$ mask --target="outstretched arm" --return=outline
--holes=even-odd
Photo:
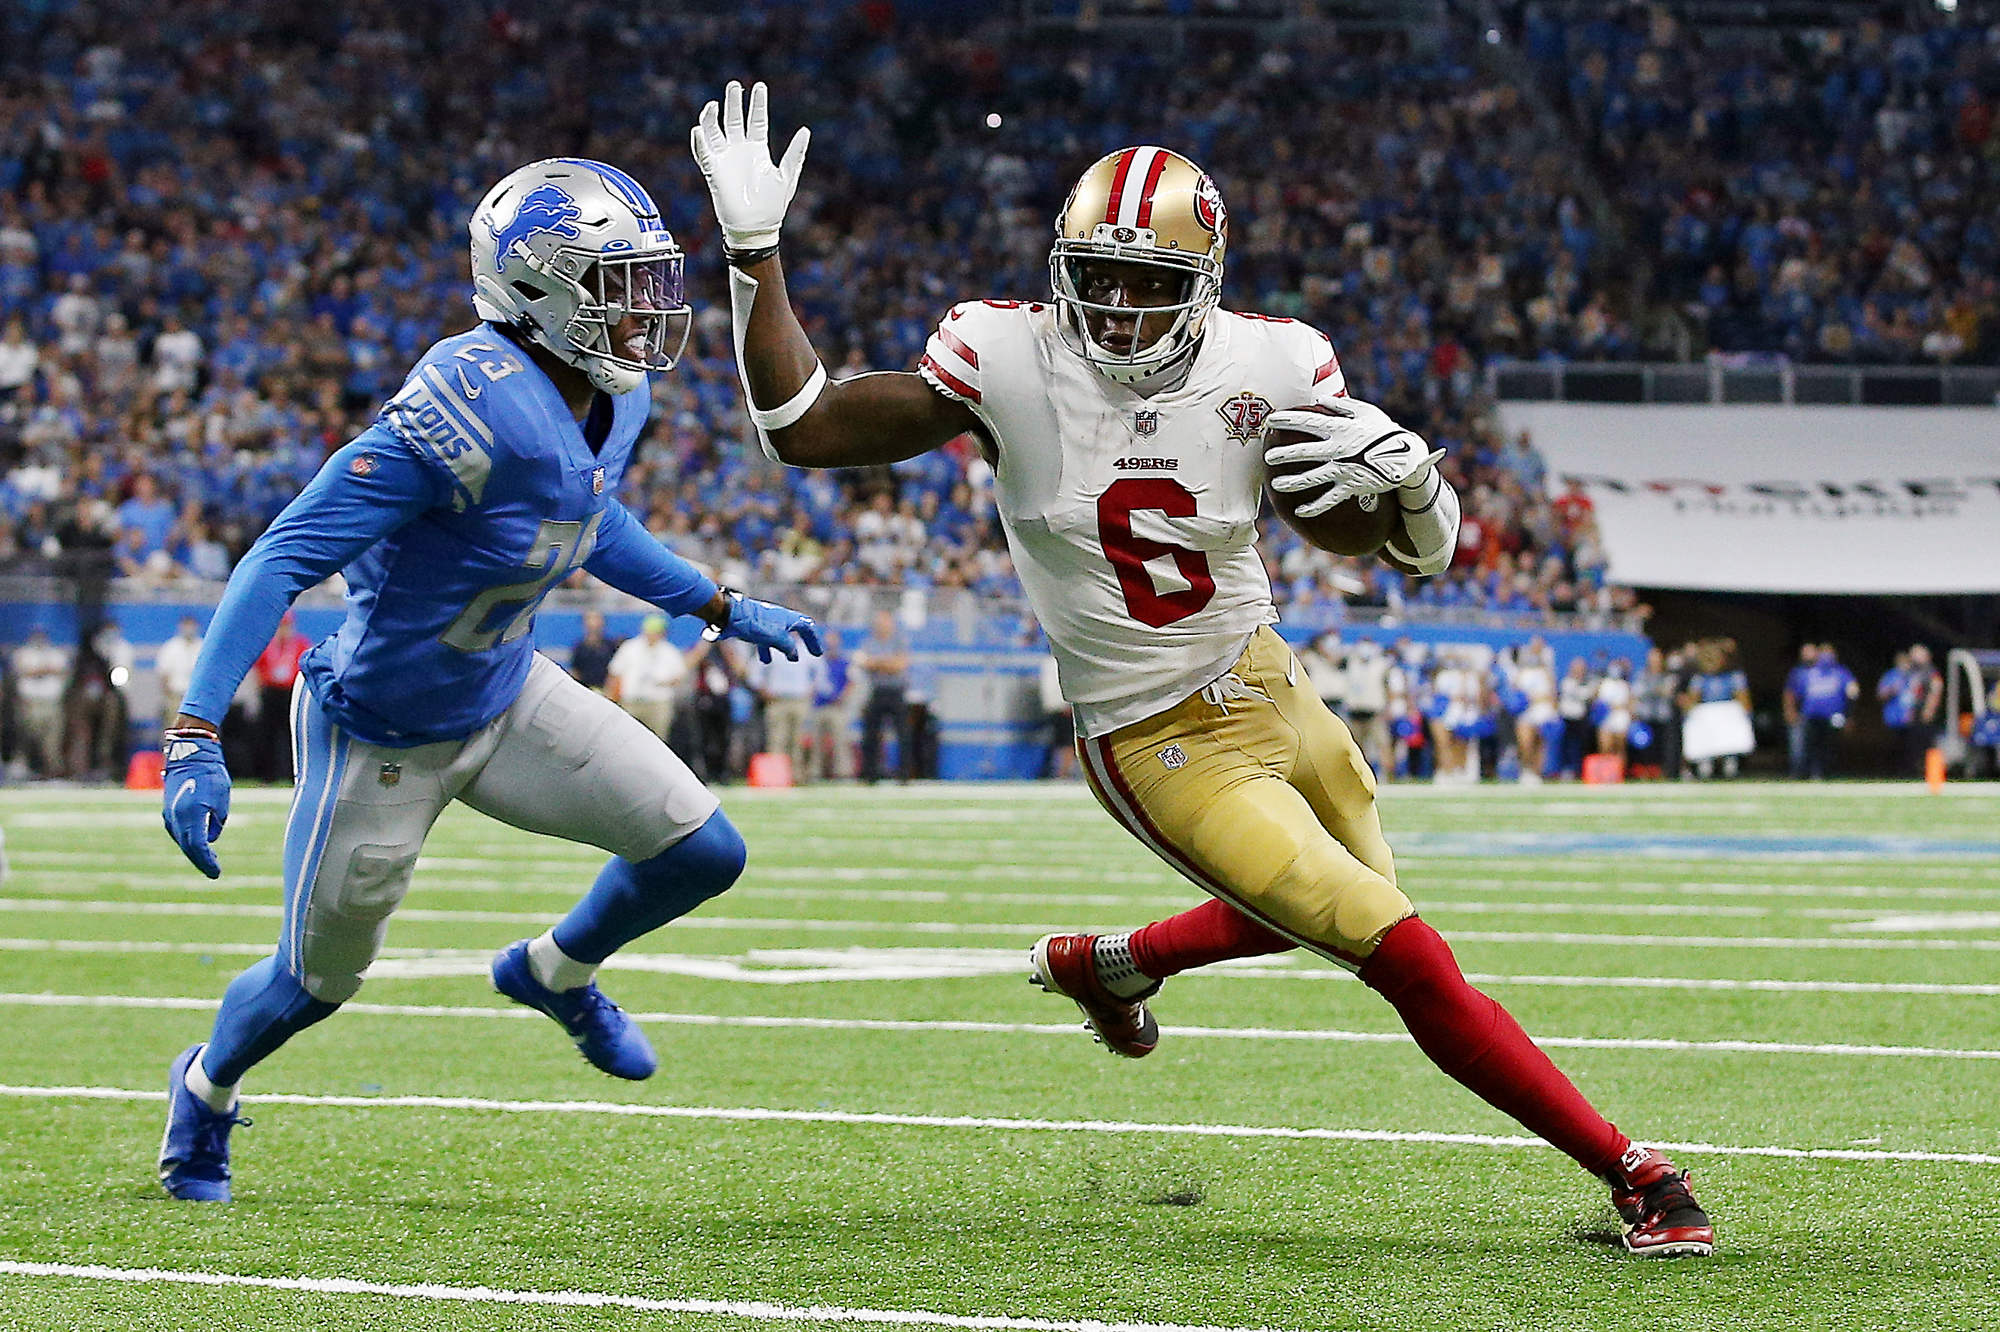
[[[205,638],[175,727],[215,731],[237,687],[275,631],[283,614],[300,594],[347,565],[370,546],[440,502],[435,482],[404,444],[377,425],[331,456],[304,490],[280,514],[234,569]]]
[[[878,372],[827,382],[802,415],[789,425],[765,429],[772,452],[779,461],[801,467],[833,467],[887,464],[919,455],[982,426],[968,406],[942,395],[917,373]],[[793,401],[821,365],[790,303],[779,258],[774,254],[744,269],[731,271],[732,292],[747,279],[753,284],[740,361],[746,394],[754,411]]]
[[[622,504],[615,502],[606,507],[606,520],[595,551],[583,567],[601,580],[676,615],[694,615],[706,621],[710,636],[739,639],[753,644],[767,663],[773,649],[796,661],[799,653],[794,638],[816,657],[822,652],[817,627],[809,616],[717,586],[707,575],[657,541]]]
[[[917,456],[981,425],[970,408],[942,395],[917,374],[885,371],[831,383],[792,307],[777,252],[783,218],[796,188],[810,136],[803,128],[795,135],[780,164],[772,163],[768,143],[768,93],[761,82],[751,89],[746,118],[742,85],[731,81],[722,104],[708,103],[691,135],[694,155],[708,182],[730,264],[731,302],[739,365],[751,414],[773,458],[796,466],[825,467],[883,464]]]

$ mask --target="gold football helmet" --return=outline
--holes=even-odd
[[[1113,381],[1130,384],[1163,371],[1192,353],[1207,317],[1219,300],[1227,238],[1227,215],[1213,181],[1186,157],[1156,146],[1137,146],[1111,153],[1091,166],[1073,188],[1057,222],[1057,238],[1050,256],[1051,284],[1065,339],[1072,349]],[[1107,265],[1139,265],[1160,271],[1152,284],[1164,301],[1132,299],[1131,283],[1108,277]]]

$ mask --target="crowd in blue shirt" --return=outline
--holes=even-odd
[[[1901,6],[1898,14],[1781,33],[1718,22],[1685,22],[1667,6],[1593,6],[1573,22],[1538,5],[1525,13],[1519,39],[1589,149],[1637,250],[1649,256],[1650,280],[1621,302],[1613,292],[1580,293],[1569,303],[1595,356],[1658,355],[1687,334],[1694,348],[1847,363],[2000,362],[2000,137],[1994,122],[2000,90],[2000,31],[1941,4]],[[1650,311],[1677,315],[1649,331],[1642,326]]]
[[[524,159],[565,152],[615,160],[649,185],[685,248],[700,316],[683,365],[654,381],[654,423],[621,493],[655,534],[726,580],[965,588],[993,596],[1017,592],[992,509],[989,470],[969,443],[892,469],[833,475],[782,471],[750,445],[731,351],[719,247],[685,130],[724,76],[753,73],[773,83],[773,101],[815,128],[815,148],[786,242],[791,288],[815,341],[838,371],[909,366],[937,315],[961,298],[1042,293],[1049,223],[1073,174],[1101,151],[1138,140],[1187,150],[1216,176],[1234,220],[1227,295],[1232,305],[1308,320],[1332,335],[1351,385],[1442,445],[1469,518],[1457,568],[1421,585],[1371,562],[1329,561],[1274,525],[1264,545],[1287,617],[1331,625],[1358,608],[1541,624],[1566,611],[1606,624],[1637,612],[1630,590],[1607,586],[1593,521],[1564,514],[1532,446],[1504,438],[1480,389],[1480,363],[1493,355],[1598,355],[1617,350],[1585,334],[1606,244],[1578,182],[1574,149],[1524,92],[1476,60],[1477,33],[1337,35],[1328,24],[1182,51],[1140,34],[1040,27],[1030,43],[1003,18],[940,27],[915,6],[749,3],[719,15],[581,4],[550,11],[420,3],[298,7],[265,0],[28,2],[0,12],[0,567],[32,567],[58,552],[100,552],[125,577],[217,579],[330,452],[361,431],[424,345],[468,324],[464,221],[481,190]]]

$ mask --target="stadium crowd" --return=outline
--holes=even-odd
[[[1650,279],[1625,298],[1606,292],[1570,301],[1580,349],[1597,358],[1670,354],[1684,336],[1694,350],[1782,354],[1793,359],[1849,363],[2000,363],[2000,137],[1994,127],[2000,93],[2000,32],[1929,6],[1904,6],[1894,27],[1875,17],[1785,35],[1685,22],[1665,5],[1586,6],[1570,21],[1556,7],[1526,6],[1518,38],[1589,149],[1628,229],[1631,254],[1652,256]]]
[[[686,249],[701,316],[683,366],[655,383],[658,424],[623,493],[664,540],[731,579],[1015,591],[981,458],[970,444],[884,472],[834,476],[781,472],[747,447],[711,223],[684,133],[719,70],[756,69],[817,133],[790,254],[794,294],[821,346],[844,348],[844,370],[908,366],[937,316],[959,298],[1040,295],[1050,218],[1076,168],[1135,136],[1181,144],[1214,169],[1235,217],[1230,292],[1236,305],[1313,321],[1335,337],[1351,382],[1446,446],[1470,515],[1460,570],[1417,588],[1386,569],[1315,558],[1282,529],[1266,544],[1288,613],[1332,623],[1347,604],[1537,620],[1575,611],[1603,620],[1632,610],[1630,594],[1607,588],[1588,515],[1556,504],[1532,449],[1502,440],[1478,393],[1477,349],[1539,350],[1536,303],[1593,244],[1559,150],[1518,92],[1451,52],[1418,56],[1398,41],[1333,62],[1330,36],[1292,47],[1218,48],[1200,85],[1169,78],[1172,57],[1141,40],[1050,39],[1002,60],[1003,31],[943,35],[877,7],[754,5],[727,20],[662,11],[618,19],[588,7],[533,22],[493,10],[478,24],[440,6],[365,4],[303,17],[288,5],[188,4],[10,8],[0,107],[0,562],[22,567],[62,553],[106,559],[123,578],[216,580],[331,449],[361,427],[423,346],[466,320],[462,221],[485,185],[525,157],[574,152],[618,160],[651,184]],[[1338,66],[1338,78],[1300,83],[1299,70]]]
[[[1139,35],[1042,28],[1031,43],[965,4],[943,25],[889,5],[742,4],[723,15],[592,6],[523,10],[381,0],[303,10],[271,0],[40,2],[0,10],[0,571],[98,572],[141,582],[216,582],[329,452],[361,429],[425,345],[468,321],[463,222],[486,185],[526,159],[568,153],[616,160],[651,187],[685,249],[698,316],[684,363],[653,383],[656,423],[621,492],[656,534],[730,583],[1018,593],[992,509],[991,472],[971,441],[894,468],[835,474],[778,469],[747,442],[713,224],[685,129],[728,73],[769,78],[775,103],[814,127],[814,150],[786,244],[792,291],[818,346],[841,349],[839,372],[911,365],[936,317],[958,299],[1042,294],[1050,221],[1073,174],[1103,150],[1145,139],[1182,147],[1212,171],[1231,210],[1230,304],[1313,323],[1333,336],[1351,385],[1441,445],[1467,513],[1454,569],[1418,583],[1378,563],[1321,556],[1273,521],[1262,542],[1285,619],[1317,634],[1373,612],[1534,628],[1642,623],[1645,607],[1608,582],[1589,499],[1554,486],[1528,438],[1505,438],[1479,389],[1490,356],[1605,357],[1637,351],[1634,315],[1563,125],[1475,54],[1476,31],[1422,46],[1397,33],[1337,39],[1330,25],[1176,51]],[[1611,202],[1667,256],[1644,295],[1700,316],[1714,344],[1822,355],[1939,356],[1938,330],[1956,331],[1965,358],[1994,352],[1993,43],[1976,29],[1861,32],[1840,46],[1761,57],[1767,64],[1705,60],[1697,37],[1653,15],[1561,24],[1530,11],[1518,34],[1529,58],[1579,70],[1563,99],[1616,189]],[[1409,667],[1412,733],[1377,753],[1387,767],[1463,769],[1467,745],[1497,766],[1523,713],[1520,660]],[[1692,655],[1680,664],[1585,663],[1594,710],[1606,680],[1621,679],[1635,721],[1658,680],[1701,674]],[[1527,771],[1567,771],[1607,742],[1596,719],[1525,755]],[[91,658],[107,681],[118,665],[88,642],[64,652],[72,676]],[[1443,674],[1445,735],[1421,698]],[[87,742],[66,767],[93,767]]]

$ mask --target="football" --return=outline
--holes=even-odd
[[[1313,498],[1313,492],[1282,492],[1266,487],[1273,508],[1295,532],[1316,548],[1341,556],[1360,557],[1376,555],[1392,535],[1398,513],[1393,495],[1364,496],[1344,501],[1322,515],[1305,520],[1297,516],[1295,508]],[[1303,442],[1310,437],[1297,430],[1269,430],[1264,441],[1266,447]],[[1269,470],[1272,477],[1307,470],[1307,465],[1301,464]]]

